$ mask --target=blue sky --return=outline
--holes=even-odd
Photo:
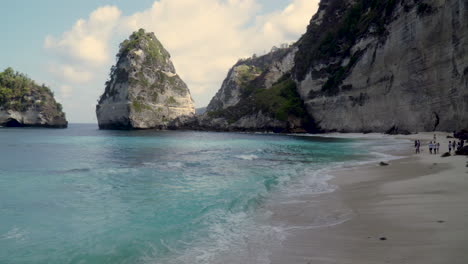
[[[46,83],[54,91],[57,98],[63,105],[70,122],[95,123],[94,106],[98,97],[103,91],[109,68],[114,63],[114,57],[118,44],[132,31],[142,26],[149,31],[154,31],[172,55],[173,61],[179,74],[188,84],[196,103],[196,107],[206,106],[210,99],[219,88],[230,66],[239,58],[266,51],[274,45],[295,41],[303,33],[317,6],[318,0],[140,0],[136,1],[122,0],[117,1],[95,0],[68,1],[50,0],[34,1],[16,0],[2,3],[0,22],[3,26],[1,30],[0,52],[0,69],[11,67],[28,75],[39,83]],[[198,7],[196,12],[185,14],[194,4]],[[185,28],[186,24],[194,25],[192,29]]]

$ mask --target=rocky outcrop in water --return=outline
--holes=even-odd
[[[464,0],[382,1],[322,0],[317,14],[313,17],[305,35],[299,40],[293,73],[293,77],[298,86],[298,91],[303,99],[309,113],[321,129],[329,131],[337,130],[346,132],[425,131],[452,131],[466,128],[468,123],[468,2]]]
[[[275,48],[269,53],[263,56],[240,60],[229,70],[228,74],[221,87],[208,106],[205,113],[195,118],[183,118],[176,121],[173,126],[179,128],[225,131],[264,131],[287,132],[303,132],[313,130],[313,125],[307,114],[297,91],[295,83],[290,79],[290,74],[296,49],[292,47],[285,47],[281,48]]]
[[[53,94],[49,88],[44,85],[39,85],[23,74],[16,72],[12,68],[8,68],[0,74],[0,126],[9,127],[38,127],[61,128],[66,128],[68,124],[61,105],[55,101]]]
[[[165,49],[153,33],[147,33],[142,29],[132,34],[129,39],[124,41],[120,46],[120,50],[117,56],[117,64],[112,67],[109,80],[96,108],[98,122],[100,129],[148,129],[152,128],[161,129],[167,128],[169,123],[180,116],[191,116],[195,114],[194,104],[187,86],[178,75],[170,59],[170,55]]]

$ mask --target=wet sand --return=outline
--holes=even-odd
[[[443,158],[439,156],[447,150],[448,139],[446,133],[437,133],[437,139],[441,144],[440,155],[428,155],[427,144],[433,137],[432,133],[422,133],[417,135],[399,136],[397,138],[420,139],[423,144],[421,155],[414,155],[412,145],[403,153],[409,157],[392,161],[388,167],[375,164],[343,169],[332,173],[335,177],[331,183],[339,186],[336,192],[315,196],[304,196],[295,205],[280,204],[271,208],[273,221],[287,222],[290,227],[289,235],[270,257],[272,263],[304,263],[317,264],[340,263],[371,264],[388,263],[439,263],[462,264],[468,263],[468,176],[467,157],[457,156]]]

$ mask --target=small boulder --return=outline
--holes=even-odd
[[[392,126],[392,127],[388,129],[385,133],[385,134],[392,135],[410,135],[413,134],[409,131],[405,129],[402,129],[397,126]]]
[[[445,153],[440,156],[444,158],[445,157],[449,157],[452,155],[448,152]]]
[[[389,163],[384,162],[380,162],[379,165],[382,166],[389,166]]]
[[[462,140],[468,140],[468,130],[464,129],[465,130],[462,130],[458,132],[454,132],[454,137],[459,139]]]
[[[468,146],[465,146],[455,152],[457,156],[458,155],[468,155]]]

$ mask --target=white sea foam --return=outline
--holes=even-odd
[[[313,137],[318,137],[333,138],[354,139],[388,139],[393,138],[393,136],[385,134],[379,133],[370,133],[366,134],[360,133],[328,133],[324,134],[289,134],[292,135],[296,136]]]
[[[26,237],[27,233],[27,232],[17,227],[14,227],[6,233],[1,236],[0,235],[0,239],[5,240],[22,240]]]
[[[403,156],[389,154],[387,152],[400,151],[404,148],[408,147],[408,140],[397,140],[389,138],[378,142],[374,140],[368,141],[358,141],[356,144],[356,150],[366,149],[371,151],[366,153],[368,158],[358,161],[334,162],[321,168],[313,167],[308,168],[303,171],[304,177],[300,177],[289,182],[279,193],[272,202],[279,203],[292,207],[296,206],[302,208],[310,202],[311,195],[318,195],[335,191],[339,188],[329,182],[334,178],[333,171],[341,170],[347,168],[371,164],[376,164],[377,167],[380,161],[389,161],[404,158]],[[330,212],[317,210],[311,220],[307,225],[288,225],[288,223],[284,223],[283,230],[287,232],[299,229],[310,229],[336,225],[346,222],[352,218],[353,212],[348,208],[340,208],[339,210]]]
[[[248,155],[236,155],[235,157],[239,159],[246,160],[255,160],[259,158],[257,155],[250,154]]]
[[[235,213],[219,209],[212,212],[206,221],[209,223],[209,236],[190,243],[180,241],[180,245],[185,245],[183,250],[176,250],[167,244],[165,248],[174,254],[170,259],[160,260],[154,257],[146,263],[185,264],[190,263],[196,264],[207,263],[211,264],[238,263],[250,263],[269,264],[270,260],[271,249],[280,245],[290,233],[296,230],[303,230],[338,225],[351,219],[354,213],[349,209],[341,208],[334,210],[320,208],[312,213],[311,221],[304,224],[272,223],[270,220],[271,212],[266,209],[260,209],[253,216],[247,212],[239,212]],[[376,163],[383,160],[388,161],[398,159],[403,157],[384,153],[390,150],[399,150],[409,142],[390,139],[385,139],[378,133],[379,143],[373,139],[368,141],[358,141],[355,146],[357,150],[368,149],[367,158],[359,161],[341,162],[336,162],[320,167],[314,166],[308,167],[300,166],[296,168],[291,168],[291,173],[277,177],[278,192],[275,192],[274,197],[269,197],[269,203],[281,202],[285,206],[302,208],[308,204],[311,200],[300,199],[305,195],[318,195],[335,191],[337,187],[330,183],[334,170],[368,164]],[[257,160],[259,156],[248,152],[245,154],[233,156],[242,160]],[[263,150],[257,149],[255,153],[259,154]],[[298,174],[303,177],[294,177]],[[381,145],[384,140],[385,144]]]
[[[305,230],[321,228],[326,227],[330,227],[342,224],[348,221],[352,218],[352,211],[348,210],[347,210],[340,212],[342,213],[333,217],[333,218],[329,216],[330,217],[322,217],[322,222],[315,220],[317,222],[311,223],[307,225],[302,226],[296,225],[290,225],[286,227],[282,228],[285,232],[297,230]]]
[[[166,248],[176,255],[168,259],[154,259],[144,262],[160,264],[197,264],[252,263],[266,264],[270,263],[269,257],[271,248],[280,244],[285,239],[285,233],[281,228],[273,226],[257,221],[247,212],[227,213],[223,210],[218,210],[211,213],[208,220],[214,224],[210,225],[208,237],[190,243],[179,241],[187,246],[183,252],[177,251],[168,246]]]
[[[181,168],[185,165],[181,162],[167,162],[167,167],[172,168]]]
[[[305,177],[299,177],[292,181],[287,183],[287,186],[280,191],[288,200],[294,197],[297,197],[305,195],[329,193],[334,191],[337,187],[328,183],[334,177],[327,173],[331,170],[328,168],[317,169],[315,168],[307,168],[303,173]]]

